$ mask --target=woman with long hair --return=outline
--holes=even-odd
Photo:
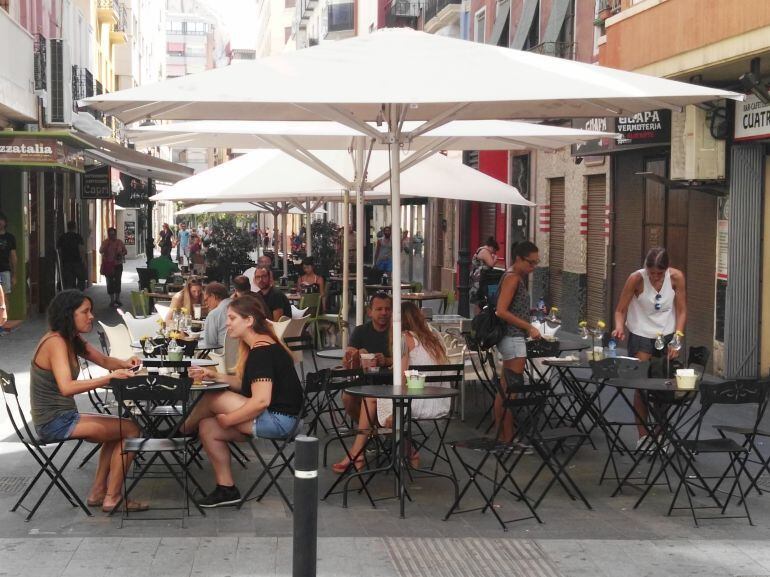
[[[539,263],[539,248],[529,240],[515,244],[513,250],[514,262],[500,280],[496,311],[496,315],[507,324],[506,333],[497,346],[503,361],[503,366],[518,375],[523,375],[527,357],[526,339],[541,339],[541,333],[530,322],[530,297],[526,286],[530,275]],[[514,432],[513,415],[504,409],[502,391],[495,398],[494,413],[501,441],[509,442],[513,440]]]
[[[443,342],[430,327],[418,307],[413,302],[404,302],[401,307],[402,325],[403,332],[401,341],[402,359],[402,367],[405,372],[411,366],[447,364],[448,360]],[[358,423],[358,434],[349,452],[354,459],[356,469],[362,468],[364,461],[363,450],[371,430],[377,426],[392,427],[393,402],[386,399],[365,398],[361,405]],[[450,410],[451,402],[450,398],[416,400],[412,402],[411,409],[412,418],[418,419],[441,418]],[[350,459],[346,457],[339,462],[332,465],[332,469],[337,473],[344,473],[350,466]],[[410,460],[413,467],[417,467],[419,462],[419,454],[415,451],[410,451]],[[431,383],[431,386],[449,386],[449,383]]]
[[[47,312],[49,329],[39,342],[32,357],[30,372],[30,393],[32,421],[41,440],[45,442],[56,442],[68,439],[82,439],[102,445],[95,477],[87,498],[88,506],[101,506],[105,512],[110,512],[120,502],[124,471],[134,455],[122,453],[122,438],[139,436],[139,429],[132,421],[102,414],[80,414],[76,406],[75,395],[109,385],[110,379],[123,379],[133,375],[131,368],[140,365],[136,356],[126,361],[104,355],[83,339],[82,335],[91,331],[94,317],[92,300],[79,290],[65,290],[56,295],[49,305]],[[107,376],[78,381],[79,369],[78,356],[111,371]],[[131,511],[146,510],[148,504],[130,500],[122,505]]]
[[[183,288],[172,297],[169,309],[165,320],[168,322],[172,320],[174,311],[184,308],[188,314],[192,314],[194,305],[201,305],[204,316],[206,311],[204,304],[203,286],[202,281],[198,278],[191,277],[184,285]]]
[[[208,393],[195,408],[182,428],[188,432],[197,429],[204,449],[214,469],[217,487],[198,504],[208,508],[237,504],[241,499],[232,475],[228,443],[246,440],[247,436],[267,438],[284,438],[291,433],[301,415],[303,391],[294,366],[294,360],[288,348],[276,337],[263,304],[255,296],[243,295],[229,304],[227,314],[227,327],[229,336],[240,339],[240,353],[235,375],[221,374],[210,368],[192,368],[189,374],[194,378],[203,378],[228,383],[230,390]]]

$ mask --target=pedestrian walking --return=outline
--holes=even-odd
[[[7,232],[7,218],[5,214],[0,211],[0,281],[6,296],[11,294],[16,284],[17,279],[16,275],[17,265],[16,240],[13,234]]]
[[[382,230],[383,235],[377,242],[374,256],[375,266],[380,272],[392,273],[392,261],[393,255],[392,238],[391,236],[392,230],[390,226],[385,226]]]
[[[117,238],[117,231],[113,226],[108,229],[108,238],[104,240],[100,248],[100,252],[102,256],[102,262],[100,273],[105,276],[107,284],[107,291],[110,296],[110,307],[116,307],[123,306],[120,301],[121,283],[123,269],[123,265],[127,251],[122,241]]]
[[[183,222],[179,224],[179,229],[177,235],[177,260],[180,264],[189,263],[189,258],[190,232],[187,228],[187,224]],[[180,261],[180,257],[184,258],[184,262]]]
[[[85,290],[86,278],[84,262],[84,242],[82,237],[76,230],[76,221],[69,221],[67,224],[67,231],[58,238],[57,245],[61,262],[62,272],[62,286],[64,290],[69,289],[76,288],[81,291]]]
[[[157,244],[161,251],[161,255],[171,257],[171,251],[173,244],[174,234],[170,229],[168,223],[163,223],[161,230],[158,235]]]

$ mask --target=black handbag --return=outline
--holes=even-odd
[[[495,308],[488,305],[482,309],[480,313],[474,317],[471,323],[471,335],[479,344],[482,349],[488,349],[498,344],[506,335],[507,326],[505,322],[496,315]]]

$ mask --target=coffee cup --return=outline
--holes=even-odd
[[[360,355],[361,361],[361,366],[365,371],[370,372],[375,372],[377,368],[376,359],[376,355],[372,353],[363,353]]]

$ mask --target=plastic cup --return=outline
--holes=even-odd
[[[377,367],[376,362],[376,355],[372,353],[363,353],[360,355],[361,361],[361,368],[368,372],[375,372]]]
[[[168,354],[168,360],[174,362],[181,362],[183,359],[184,350],[182,349],[178,351],[169,351]]]
[[[196,305],[193,305],[193,318],[197,320],[201,318],[202,307],[198,304],[194,304]]]
[[[407,378],[406,383],[408,388],[419,389],[424,388],[425,384],[425,376],[421,375],[412,375]]]

